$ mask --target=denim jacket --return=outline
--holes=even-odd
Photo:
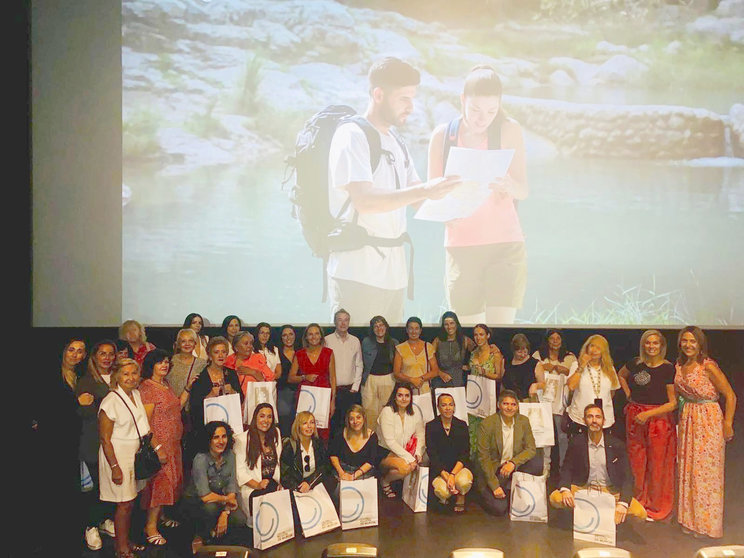
[[[361,345],[362,349],[363,369],[363,374],[361,384],[365,384],[370,373],[372,365],[373,364],[378,352],[378,344],[375,338],[367,336],[363,338]],[[392,338],[392,342],[394,346],[399,343],[396,339]],[[392,365],[394,357],[394,352],[390,359]]]

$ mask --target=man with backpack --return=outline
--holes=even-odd
[[[461,184],[460,177],[450,176],[423,183],[418,176],[403,142],[392,127],[402,126],[413,110],[413,102],[420,79],[420,73],[409,64],[397,58],[389,57],[374,63],[368,73],[370,98],[365,115],[345,118],[336,129],[330,144],[328,170],[329,213],[337,220],[337,226],[328,237],[327,278],[331,313],[343,308],[363,321],[374,315],[384,315],[392,323],[402,323],[405,290],[412,299],[412,268],[413,250],[411,245],[411,267],[406,266],[405,244],[411,242],[406,229],[406,207],[430,199],[440,199]]]

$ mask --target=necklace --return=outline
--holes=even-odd
[[[587,365],[587,370],[589,374],[595,396],[595,398],[600,398],[601,384],[601,376],[602,372],[601,369],[596,369]],[[595,377],[595,370],[597,370],[597,373]]]

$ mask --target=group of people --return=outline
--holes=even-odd
[[[548,498],[554,507],[572,507],[575,490],[595,484],[617,496],[616,522],[621,523],[627,515],[663,521],[673,513],[676,480],[677,520],[685,531],[699,536],[722,537],[725,443],[732,439],[736,395],[716,363],[709,357],[704,332],[693,326],[679,332],[676,363],[666,360],[666,339],[653,329],[641,336],[639,354],[616,372],[606,338],[591,334],[576,356],[567,349],[561,330],[549,330],[539,348],[531,354],[529,340],[521,333],[511,339],[511,358],[506,358],[492,341],[489,326],[478,323],[467,337],[455,313],[445,312],[433,344],[421,339],[422,321],[412,316],[405,325],[406,340],[397,341],[383,316],[372,317],[369,332],[361,341],[349,333],[350,314],[342,308],[334,317],[335,330],[325,336],[318,323],[305,326],[300,347],[296,329],[288,325],[279,328],[281,343],[274,344],[271,325],[262,322],[247,332],[237,315],[224,318],[221,334],[208,339],[201,315],[190,314],[176,336],[172,352],[148,343],[143,326],[132,319],[120,326],[120,340],[102,340],[89,347],[80,339],[69,340],[62,354],[56,404],[64,409],[58,423],[60,444],[75,436],[76,460],[59,470],[83,480],[87,527],[84,536],[89,549],[102,548],[101,532],[114,536],[117,555],[126,558],[142,548],[129,537],[132,512],[137,497],[146,514],[143,541],[156,547],[168,543],[161,527],[174,527],[185,520],[194,527],[196,545],[249,527],[254,497],[276,490],[307,491],[322,482],[338,504],[338,481],[378,477],[383,498],[397,498],[399,482],[424,464],[430,468],[430,508],[447,507],[458,513],[466,510],[466,496],[474,485],[483,509],[499,516],[508,512],[512,473],[553,474],[558,488]],[[204,422],[204,399],[231,393],[244,397],[248,383],[277,382],[277,401],[257,405],[243,432],[235,434],[225,422]],[[481,420],[470,414],[466,423],[455,416],[456,398],[436,388],[466,386],[469,376],[486,376],[498,385],[498,412]],[[554,377],[564,376],[563,388],[552,398],[555,448],[537,448],[529,419],[519,413],[519,402],[544,400]],[[319,430],[312,412],[297,412],[298,387],[305,385],[331,388],[330,427]],[[149,479],[137,479],[134,456],[142,444],[150,444],[161,462],[161,469]],[[626,442],[615,437],[614,392],[625,391]],[[425,424],[413,405],[414,396],[429,393],[437,409],[435,419]],[[42,417],[36,426],[42,431],[56,428]]]

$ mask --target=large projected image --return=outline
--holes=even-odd
[[[409,233],[411,243],[357,248],[372,255],[347,264],[374,287],[405,289],[413,250],[413,291],[386,305],[388,317],[415,315],[431,325],[449,308],[469,322],[549,324],[744,326],[744,78],[744,4],[735,1],[673,2],[540,0],[390,1],[124,0],[122,4],[123,232],[123,315],[152,324],[180,324],[188,312],[199,312],[213,324],[234,313],[248,322],[331,322],[331,308],[324,291],[338,298],[338,262],[350,253],[330,254],[331,281],[305,238],[290,195],[297,178],[285,164],[306,121],[329,105],[347,105],[362,115],[374,102],[395,110],[393,91],[370,92],[368,70],[387,55],[400,58],[418,71],[421,83],[413,88],[413,108],[389,116],[409,152],[410,168],[403,166],[402,146],[391,136],[382,136],[382,150],[400,153],[392,163],[383,153],[379,172],[412,187],[418,177],[429,186],[395,208],[347,209],[340,221],[372,230],[382,222],[395,222],[387,237]],[[425,218],[424,211],[446,188],[435,191],[444,156],[438,147],[464,109],[466,114],[450,144],[471,148],[467,134],[486,136],[481,122],[493,119],[486,144],[464,153],[464,170],[485,178],[461,183]],[[491,66],[501,81],[503,96],[477,92],[462,98],[467,78],[474,66]],[[343,295],[352,309],[370,300],[384,302],[384,293],[345,286]],[[336,214],[349,194],[330,179],[331,210]],[[506,178],[496,170],[508,148],[515,149]],[[375,312],[360,316],[352,310],[352,322],[363,325]],[[353,129],[364,143],[367,132],[360,126]]]

